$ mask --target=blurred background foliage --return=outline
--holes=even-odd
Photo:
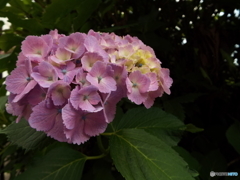
[[[6,93],[3,72],[9,72],[14,69],[17,56],[20,51],[21,42],[26,36],[46,34],[53,29],[58,29],[59,33],[68,34],[75,32],[86,32],[90,29],[105,32],[113,32],[119,35],[129,34],[137,37],[153,48],[157,56],[162,61],[162,66],[170,69],[173,80],[172,92],[170,96],[165,95],[155,101],[155,105],[176,116],[189,126],[175,150],[189,163],[190,168],[197,171],[200,175],[195,179],[210,180],[209,171],[222,172],[239,172],[239,177],[216,177],[212,179],[239,179],[240,172],[240,68],[238,63],[240,56],[239,50],[240,46],[240,1],[236,0],[142,0],[135,1],[127,0],[0,0],[0,17],[7,18],[10,25],[9,29],[4,29],[4,23],[0,20],[0,72],[2,77],[0,81],[1,85],[0,94],[0,124],[2,129],[15,119],[5,112]],[[1,167],[1,180],[4,172],[15,174],[24,170],[24,167],[32,156],[32,152],[25,152],[14,145],[9,145],[6,136],[0,133],[0,153],[1,165],[7,159],[10,163]],[[96,171],[92,178],[86,170],[86,179],[99,177]],[[91,167],[100,168],[98,162]],[[116,175],[114,179],[122,179]]]

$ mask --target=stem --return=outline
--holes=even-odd
[[[87,156],[87,160],[101,159],[102,158],[106,156],[107,155],[103,153],[103,154],[96,156]]]
[[[110,136],[116,133],[114,132],[110,133],[101,133],[101,135],[106,136]]]
[[[106,149],[104,147],[102,143],[102,141],[101,136],[97,136],[97,143],[99,148],[102,152],[102,154],[97,156],[89,156],[88,155],[87,160],[91,160],[98,159],[105,157],[108,153],[110,148]]]
[[[97,136],[97,141],[99,149],[104,153],[102,154],[106,154],[104,155],[108,154],[108,149],[105,149],[102,143],[102,141],[101,136]]]

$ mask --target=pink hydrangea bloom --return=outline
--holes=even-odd
[[[161,63],[156,57],[152,48],[146,45],[136,37],[128,36],[120,37],[113,33],[100,33],[90,30],[87,34],[75,32],[69,35],[58,34],[58,30],[52,30],[49,34],[40,36],[28,36],[22,43],[22,45],[15,68],[6,79],[6,88],[10,93],[7,106],[6,105],[7,112],[17,117],[16,122],[23,118],[29,122],[30,126],[38,131],[43,131],[49,136],[59,141],[77,144],[81,144],[88,140],[93,136],[97,136],[105,131],[108,124],[114,120],[118,102],[123,98],[127,98],[134,103],[139,105],[143,104],[146,108],[150,108],[154,103],[155,98],[162,96],[164,92],[170,95],[170,88],[173,82],[169,75],[169,70],[161,67]]]

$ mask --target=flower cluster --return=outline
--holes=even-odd
[[[104,132],[107,126],[114,118],[116,110],[116,105],[122,98],[126,97],[133,102],[137,104],[144,104],[145,108],[150,108],[153,104],[156,97],[160,97],[165,92],[170,95],[170,87],[173,81],[169,76],[169,70],[161,67],[161,63],[156,57],[153,50],[137,38],[128,35],[123,37],[118,36],[113,33],[99,33],[91,30],[86,34],[77,32],[66,36],[55,30],[46,35],[38,36],[28,36],[22,43],[21,50],[16,65],[17,66],[6,79],[6,88],[10,93],[7,106],[7,111],[12,114],[18,117],[17,122],[22,118],[27,119],[31,127],[39,131],[44,131],[47,135],[52,137],[59,141],[71,143],[80,144],[88,140],[91,136],[95,136]]]

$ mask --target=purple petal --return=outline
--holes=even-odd
[[[68,84],[72,83],[73,80],[75,75],[76,75],[79,70],[79,68],[75,68],[75,64],[72,62],[66,62],[66,64],[64,65],[60,65],[59,67],[55,67],[55,68],[57,72],[58,77],[63,80],[63,81],[68,83]]]
[[[38,85],[36,85],[29,93],[27,97],[28,98],[28,102],[32,105],[34,106],[41,102],[42,101],[46,98],[46,93],[47,89],[44,89],[42,88]]]
[[[54,126],[56,118],[59,112],[56,108],[52,108],[50,109],[45,107],[45,101],[43,101],[37,105],[33,108],[33,111],[31,115],[30,114],[29,122],[30,126],[34,128],[39,131],[47,131],[51,130]]]
[[[93,105],[96,105],[99,101],[100,103],[100,97],[98,93],[97,94],[98,89],[96,87],[92,86],[87,86],[89,87],[85,87],[79,90],[79,88],[77,87],[73,90],[70,97],[70,101],[75,109],[82,108],[80,109],[92,112],[96,109],[95,108]]]
[[[88,73],[83,72],[83,69],[81,68],[79,68],[77,72],[75,82],[74,83],[82,85],[80,86],[82,87],[90,85],[89,80],[88,82],[86,78],[87,74]]]
[[[69,140],[71,142],[75,144],[80,144],[86,141],[91,137],[85,134],[83,129],[84,127],[84,120],[80,119],[82,118],[82,113],[83,113],[80,109],[80,111],[75,110],[70,104],[67,104],[62,110],[62,116],[64,124],[66,128],[64,132],[65,132],[66,136]]]
[[[58,77],[57,78],[57,74],[55,70],[52,65],[47,62],[44,61],[40,63],[38,67],[38,72],[33,72],[31,75],[39,84],[41,86],[45,88],[51,87],[50,86],[50,85],[57,81]]]
[[[77,110],[79,106],[79,103],[80,99],[78,91],[80,90],[79,86],[76,86],[71,92],[70,99],[69,99],[73,107]]]
[[[118,102],[118,100],[121,100],[117,98],[119,97],[114,96],[116,95],[112,93],[109,96],[105,94],[103,98],[104,98],[103,109],[105,120],[108,123],[112,122],[113,118],[114,119],[116,111],[116,106]]]
[[[14,99],[13,102],[17,102],[21,99],[22,99],[24,95],[27,95],[25,94],[29,93],[30,89],[31,91],[35,86],[36,84],[37,86],[37,82],[35,80],[31,80],[26,86],[22,92],[23,93],[18,94]]]
[[[87,135],[91,136],[95,136],[101,134],[99,133],[103,133],[106,130],[107,126],[103,112],[104,111],[98,111],[100,112],[92,113],[86,113],[84,123],[84,131]]]
[[[58,81],[54,83],[49,87],[47,96],[52,98],[53,103],[55,106],[59,106],[65,104],[70,96],[71,91],[71,87],[66,83],[62,81]]]
[[[47,135],[57,140],[58,141],[63,142],[67,142],[67,140],[66,136],[64,132],[65,128],[63,124],[63,120],[62,119],[61,114],[58,114],[55,119],[55,123],[52,129],[48,131],[46,131]]]
[[[98,83],[97,87],[98,87],[100,92],[105,93],[110,93],[111,91],[115,91],[117,89],[116,85],[116,81],[111,77],[105,77],[99,82],[101,83]]]
[[[6,81],[6,89],[11,92],[15,94],[20,94],[24,89],[28,83],[28,78],[30,78],[30,76],[27,71],[25,67],[23,66],[19,66],[13,70],[9,76],[7,76]]]

